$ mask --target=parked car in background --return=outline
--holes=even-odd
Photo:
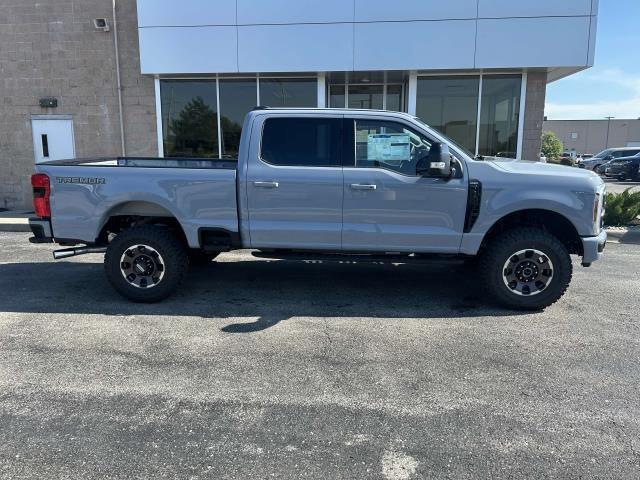
[[[623,157],[611,160],[606,164],[605,175],[607,177],[612,177],[622,181],[629,179],[630,180],[639,179],[640,153],[633,156]]]
[[[575,161],[571,154],[571,153],[566,152],[562,154],[561,155],[559,159],[560,164],[568,166],[573,166],[575,165]]]
[[[604,173],[604,169],[599,168],[611,160],[617,158],[635,155],[640,152],[640,148],[636,147],[627,147],[623,148],[613,148],[607,149],[597,154],[592,158],[585,160],[583,160],[578,163],[578,167],[594,171],[599,174]]]
[[[500,152],[496,153],[495,157],[500,158],[510,158],[515,159],[517,155],[516,152],[510,152],[506,151],[504,152]]]

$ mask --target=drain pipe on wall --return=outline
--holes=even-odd
[[[126,156],[125,135],[124,126],[123,111],[122,88],[120,65],[120,61],[118,39],[118,31],[116,9],[116,0],[113,0],[113,24],[114,36],[115,58],[116,66],[117,86],[119,110],[120,133],[121,137],[121,147],[122,157]]]

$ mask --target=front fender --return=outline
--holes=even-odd
[[[460,252],[464,254],[475,255],[478,251],[484,238],[494,225],[507,216],[518,212],[534,210],[548,211],[563,216],[572,224],[580,236],[593,235],[593,210],[594,194],[589,192],[565,191],[516,190],[510,189],[484,189],[479,218],[471,231],[463,236]]]

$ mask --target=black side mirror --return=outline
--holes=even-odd
[[[428,155],[418,162],[417,171],[418,174],[424,176],[440,178],[450,178],[452,173],[451,162],[451,154],[448,145],[439,143],[432,144]]]

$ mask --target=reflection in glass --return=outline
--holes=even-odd
[[[386,110],[393,111],[403,111],[402,104],[402,85],[388,85],[387,87]]]
[[[296,108],[303,107],[317,107],[317,80],[313,78],[285,79],[266,79],[260,78],[260,103],[265,106],[278,107],[292,107]]]
[[[426,77],[418,79],[417,92],[417,102],[416,113],[424,122],[446,135],[472,152],[475,151],[476,141],[479,81],[479,76],[450,76],[448,77]]]
[[[164,151],[166,156],[189,157],[205,157],[218,158],[217,116],[216,107],[216,88],[215,81],[191,81],[161,80],[162,123]]]
[[[515,158],[517,154],[517,143],[521,85],[521,76],[507,75],[483,77],[483,83],[479,148],[479,155]]]
[[[332,108],[345,108],[345,85],[331,85],[329,91],[329,106]]]
[[[220,100],[222,139],[222,158],[228,158],[237,159],[239,149],[242,126],[246,114],[256,106],[257,100],[257,86],[255,78],[245,80],[220,80],[219,86],[220,94]]]
[[[383,85],[349,85],[348,108],[361,109],[383,109],[383,93],[384,89]]]

